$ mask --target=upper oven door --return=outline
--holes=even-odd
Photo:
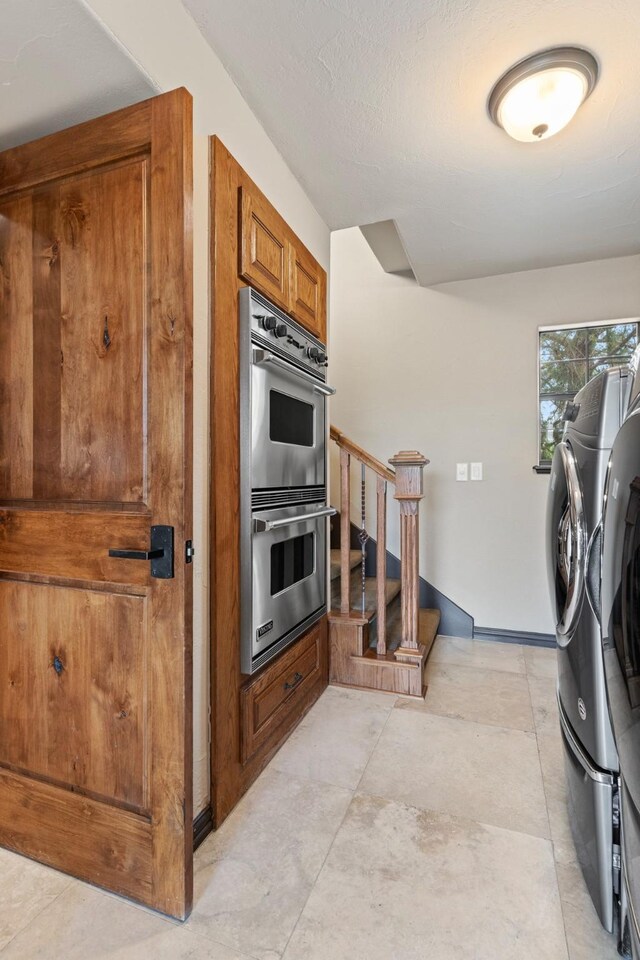
[[[309,486],[325,485],[325,397],[329,390],[303,371],[298,370],[267,350],[254,348],[252,352],[251,375],[251,485],[252,489]]]

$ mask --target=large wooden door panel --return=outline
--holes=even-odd
[[[118,830],[114,830],[113,816],[108,805],[100,801],[72,793],[68,790],[21,775],[0,767],[0,820],[3,824],[2,837],[4,845],[75,876],[84,877],[99,885],[146,903],[152,902],[154,891],[153,829],[150,819],[125,810],[119,811]]]
[[[3,450],[18,453],[18,467],[5,464],[0,474],[0,497],[123,502],[142,502],[147,496],[144,453],[146,399],[143,362],[146,351],[147,261],[146,239],[148,161],[143,158],[94,173],[85,173],[33,192],[16,202],[0,203],[0,256],[3,296],[7,310],[0,347],[6,347],[0,360],[3,383],[20,384],[18,397],[10,402],[14,415],[2,426]]]
[[[146,499],[146,479],[144,471],[145,408],[143,359],[145,352],[145,317],[148,295],[146,232],[147,159],[91,175],[86,174],[61,186],[59,208],[62,222],[59,229],[61,319],[59,368],[51,370],[55,398],[60,383],[60,435],[61,457],[60,494],[62,498],[107,501],[134,502]],[[45,500],[51,493],[41,491]]]
[[[191,322],[192,302],[191,197],[191,97],[182,89],[0,155],[0,843],[180,918],[189,914],[192,899],[191,568],[185,561],[184,542],[191,537]],[[149,551],[152,525],[172,526],[175,546],[173,578],[153,578],[149,561],[111,557],[109,550]]]
[[[30,195],[6,201],[0,204],[0,402],[3,414],[0,418],[0,497],[31,497],[33,489],[33,439],[31,426],[33,422],[33,287],[32,277],[33,269],[32,241],[33,203]]]
[[[148,728],[145,699],[149,650],[146,637],[146,597],[0,581],[0,621],[5,625],[0,650],[0,673],[7,681],[0,686],[0,737],[3,765],[143,813],[148,811]]]

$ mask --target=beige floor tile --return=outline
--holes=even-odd
[[[601,929],[577,865],[567,810],[563,755],[555,698],[555,650],[439,637],[428,666],[426,703],[330,687],[220,830],[196,854],[196,903],[191,920],[184,926],[0,849],[0,960],[282,960],[323,960],[606,960],[616,957],[614,941]]]
[[[575,863],[576,854],[572,836],[567,804],[567,790],[564,763],[564,751],[559,727],[550,718],[543,723],[543,732],[538,734],[538,747],[551,833],[556,860],[560,863]]]
[[[531,733],[435,716],[408,710],[394,710],[379,740],[359,787],[359,792],[393,799],[425,809],[434,810],[544,837],[550,836],[536,738]]]
[[[0,848],[0,950],[21,930],[65,890],[73,881],[65,875],[4,849]]]
[[[557,680],[552,677],[531,675],[527,677],[536,732],[540,735],[559,732],[559,719],[556,692]]]
[[[260,778],[218,831],[207,839],[196,854],[195,901],[190,926],[194,931],[263,960],[272,960],[284,949],[349,804],[352,792],[336,786],[298,778],[269,768]]]
[[[552,678],[557,677],[557,652],[555,648],[534,646],[524,646],[523,649],[527,672],[529,675]]]
[[[570,960],[617,960],[618,956],[615,937],[604,930],[597,915],[584,881],[580,867],[576,862],[568,864],[558,864],[557,873]]]
[[[567,840],[553,841],[554,857],[557,863],[566,864],[577,863],[577,856],[572,838],[568,836]]]
[[[427,692],[425,701],[399,698],[396,704],[397,709],[415,710],[453,718],[462,719],[522,730],[534,730],[534,725],[526,676],[514,673],[430,661],[426,674]]]
[[[551,846],[543,839],[419,810],[379,798],[356,796],[284,955],[286,960],[450,960],[566,960],[565,940]]]
[[[224,945],[214,943],[191,932],[188,925],[180,926],[116,898],[104,896],[100,891],[75,882],[52,904],[48,907],[2,951],[2,960],[213,960],[248,960],[248,958]]]
[[[548,802],[555,800],[565,803],[567,794],[566,779],[564,764],[564,752],[561,737],[559,731],[538,736],[538,745],[545,795]]]
[[[523,649],[520,645],[481,640],[473,640],[440,636],[436,640],[430,655],[430,662],[444,663],[524,674],[526,670]]]
[[[564,763],[564,749],[562,743],[555,699],[551,699],[549,692],[545,693],[544,686],[555,683],[547,678],[539,678],[529,677],[534,707],[534,714],[540,727],[537,740],[545,794],[555,858],[560,864],[571,864],[576,862],[576,853],[571,831],[567,805],[567,790]],[[549,694],[548,710],[540,708],[541,700],[537,697],[536,688],[543,700]]]
[[[270,765],[280,771],[298,777],[321,781],[354,790],[357,785],[396,699],[391,695],[329,687],[302,723],[283,746]]]

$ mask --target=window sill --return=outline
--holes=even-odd
[[[533,471],[539,474],[551,474],[551,464],[537,464],[532,467]]]

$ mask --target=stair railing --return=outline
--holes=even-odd
[[[377,654],[385,657],[387,650],[386,611],[387,487],[390,482],[400,506],[401,568],[401,645],[395,652],[395,658],[409,662],[420,655],[418,639],[419,579],[419,503],[423,496],[423,468],[429,461],[416,451],[402,451],[388,461],[396,469],[391,469],[331,425],[330,435],[340,449],[340,613],[347,617],[351,612],[350,589],[351,570],[350,555],[351,527],[351,457],[361,464],[361,528],[360,541],[363,554],[363,613],[364,609],[364,549],[369,536],[365,528],[365,468],[369,468],[376,476],[376,506],[377,528],[376,561]]]

